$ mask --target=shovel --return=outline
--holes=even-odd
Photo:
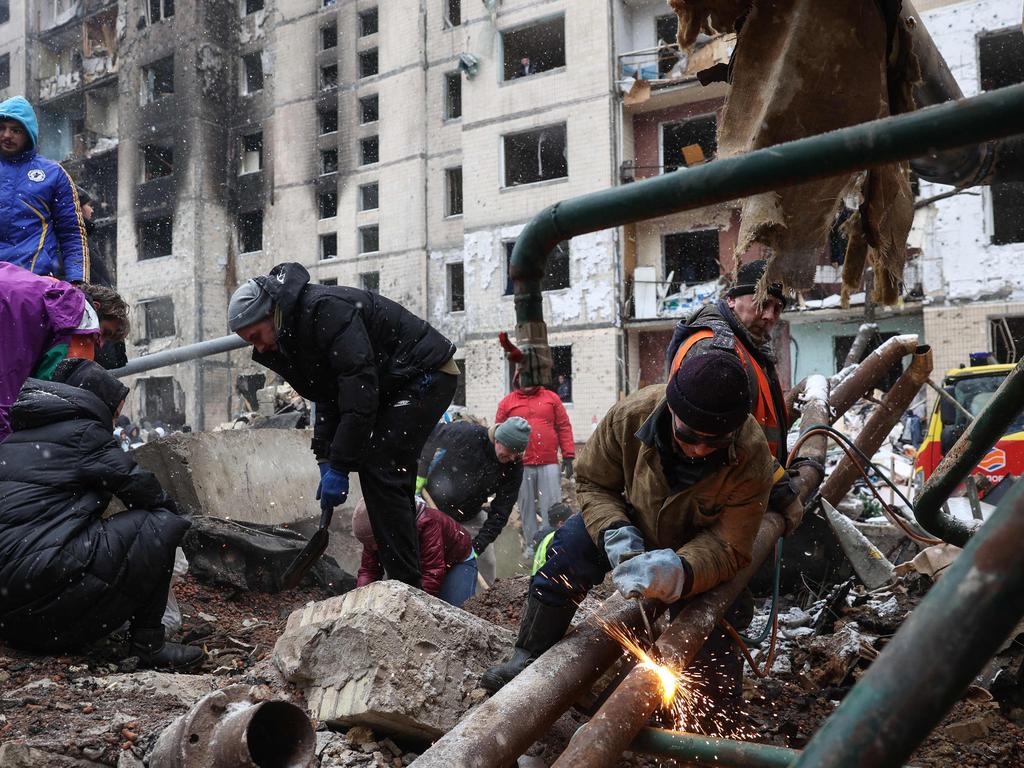
[[[329,526],[333,513],[333,508],[324,508],[321,512],[319,527],[299,554],[288,567],[282,578],[282,590],[289,590],[296,587],[308,571],[323,554],[328,544],[329,538]]]

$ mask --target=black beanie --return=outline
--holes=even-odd
[[[748,379],[744,367],[736,354],[722,350],[712,350],[704,354],[685,358],[668,382],[666,393],[669,406],[674,414],[688,427],[699,432],[711,435],[722,435],[738,429],[744,422],[751,409],[751,404]]]
[[[72,358],[64,360],[56,366],[52,377],[53,381],[86,390],[97,396],[108,407],[112,418],[119,405],[127,396],[130,390],[98,364],[90,360]]]
[[[758,283],[766,272],[767,264],[766,259],[758,259],[742,265],[738,271],[736,282],[727,292],[727,297],[734,298],[739,296],[752,294],[756,292]],[[781,301],[784,309],[787,303],[782,285],[778,283],[773,283],[767,287],[767,293]]]

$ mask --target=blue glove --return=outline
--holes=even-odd
[[[321,480],[318,486],[316,497],[321,503],[321,510],[331,510],[344,503],[348,496],[349,486],[348,474],[337,470],[326,464],[321,464]]]
[[[660,549],[638,555],[619,564],[612,572],[613,582],[620,593],[627,598],[640,596],[659,600],[667,604],[674,603],[689,592],[692,587],[692,571],[682,558],[672,549]]]
[[[634,526],[628,525],[607,530],[603,534],[602,542],[604,549],[613,570],[623,561],[644,553],[646,549],[641,532]]]
[[[323,478],[330,466],[328,462],[319,462],[318,466],[320,477],[315,497],[318,501],[321,495]]]

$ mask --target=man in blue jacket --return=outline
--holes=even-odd
[[[0,260],[12,263],[40,275],[52,275],[72,283],[86,281],[89,274],[89,257],[85,226],[75,186],[67,172],[59,164],[37,154],[38,126],[33,107],[21,95],[0,102]]]

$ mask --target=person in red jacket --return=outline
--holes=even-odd
[[[419,541],[419,552],[423,591],[458,607],[475,594],[477,579],[477,565],[471,535],[451,517],[419,500],[417,504],[416,524]],[[361,587],[385,577],[373,531],[369,521],[365,502],[361,499],[353,512],[352,525],[353,536],[364,546],[356,586]]]
[[[575,447],[571,424],[563,403],[556,393],[541,386],[517,388],[499,402],[495,423],[501,423],[514,416],[524,417],[531,426],[529,444],[523,457],[524,475],[517,502],[522,522],[522,532],[524,543],[524,556],[531,560],[534,555],[533,539],[538,527],[538,516],[543,527],[549,526],[548,509],[554,504],[562,501],[561,483],[558,453],[560,448],[563,470],[567,478],[572,478]]]

